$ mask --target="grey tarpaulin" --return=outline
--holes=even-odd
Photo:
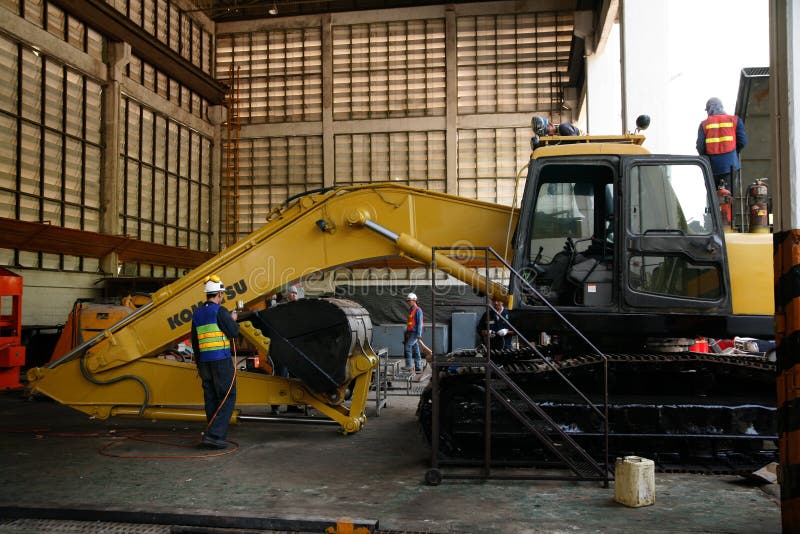
[[[405,299],[409,291],[417,294],[419,306],[423,309],[425,324],[430,325],[433,320],[432,312],[433,292],[431,286],[368,286],[340,285],[335,287],[335,296],[357,302],[368,311],[374,324],[392,324],[405,323],[408,309]],[[453,312],[474,312],[481,316],[485,310],[483,297],[476,294],[471,288],[461,285],[436,287],[436,324],[449,324]]]

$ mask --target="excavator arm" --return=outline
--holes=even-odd
[[[226,301],[252,303],[262,298],[269,290],[311,274],[372,259],[405,256],[426,265],[431,259],[431,246],[490,247],[501,253],[510,249],[510,233],[516,226],[516,213],[508,207],[392,184],[380,184],[335,189],[302,197],[273,212],[266,225],[153,295],[151,303],[46,368],[31,369],[28,374],[30,389],[99,418],[115,415],[152,418],[203,419],[202,398],[195,365],[161,359],[156,356],[190,334],[192,311],[203,302],[202,284],[206,276],[216,273],[226,284]],[[347,374],[352,378],[362,377],[353,390],[353,402],[349,410],[340,406],[343,395],[321,395],[297,380],[244,372],[237,374],[237,419],[243,407],[293,403],[311,404],[340,423],[346,432],[360,428],[372,369],[377,361],[367,343],[359,343],[347,363]],[[439,268],[481,290],[507,299],[507,288],[484,280],[476,271],[440,254],[435,257]],[[270,343],[244,324],[243,333],[258,346],[266,348]]]

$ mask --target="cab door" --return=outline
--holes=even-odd
[[[621,214],[624,236],[621,262],[623,307],[626,311],[695,312],[707,313],[730,312],[729,278],[724,237],[710,167],[702,157],[628,156],[622,158],[622,181],[618,209]]]

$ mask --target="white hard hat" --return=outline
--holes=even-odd
[[[204,288],[206,294],[216,294],[225,290],[225,287],[221,280],[216,276],[211,276],[206,279],[205,283]]]
[[[413,293],[409,293],[406,299],[406,300],[417,301],[417,297],[415,293],[411,292]]]
[[[298,291],[296,287],[294,286],[290,286],[289,289],[289,293],[292,294],[298,294]]]

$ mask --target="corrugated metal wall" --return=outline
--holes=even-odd
[[[239,142],[240,160],[238,197],[239,201],[239,229],[242,234],[249,234],[263,224],[271,207],[279,205],[289,197],[308,190],[322,188],[322,138],[318,136],[293,136],[291,137],[273,137],[246,139]]]
[[[122,233],[145,241],[201,250],[210,250],[210,237],[213,231],[209,226],[211,204],[210,139],[130,98],[123,96],[122,102],[124,122],[120,157],[125,164],[121,166],[122,184],[118,191]],[[135,267],[136,274],[146,276],[165,276],[164,267],[139,265],[128,267],[130,273]]]
[[[261,123],[319,121],[322,116],[322,79],[321,28],[306,28],[286,29],[280,28],[269,31],[221,35],[217,35],[217,77],[227,83],[232,64],[238,72],[240,83],[238,98],[238,117],[242,123]]]
[[[100,194],[102,87],[98,81],[54,58],[46,57],[37,50],[5,36],[0,37],[0,216],[28,221],[45,222],[58,226],[93,231],[100,230]],[[102,59],[102,39],[100,35],[62,12],[39,1],[25,1],[25,19],[93,58]],[[98,271],[98,260],[61,255],[4,250],[0,251],[0,263],[4,265],[91,272]],[[3,8],[19,13],[19,5],[5,0]]]
[[[572,38],[573,18],[572,13],[556,12],[546,12],[488,16],[458,16],[457,57],[458,66],[459,114],[541,110],[552,111],[562,104],[563,94],[561,78],[566,76]]]
[[[211,228],[212,148],[211,126],[199,132],[196,126],[181,120],[179,114],[206,122],[207,101],[134,55],[125,68],[120,111],[118,213],[114,229],[104,228],[101,207],[104,157],[116,157],[104,147],[103,122],[108,114],[102,109],[106,80],[99,79],[58,57],[47,57],[34,46],[14,38],[10,27],[0,41],[0,216],[85,230],[125,234],[155,243],[205,250],[212,249],[211,236],[217,233]],[[209,74],[213,63],[213,34],[170,0],[108,0],[111,5],[158,40]],[[42,0],[0,0],[0,7],[41,28],[98,63],[104,60],[105,38],[96,30],[65,14],[54,5]],[[60,255],[0,250],[1,265],[97,273],[100,260]],[[146,265],[125,265],[124,274],[148,276],[177,276],[178,269]],[[133,86],[145,89],[134,97],[125,90]]]
[[[481,4],[481,13],[442,6],[264,21],[223,24],[215,44],[213,34],[170,0],[108,0],[110,4],[151,35],[205,71],[226,82],[233,71],[238,78],[237,112],[242,128],[239,144],[238,238],[261,226],[270,210],[292,196],[317,187],[390,181],[508,204],[514,196],[514,176],[529,157],[528,116],[539,112],[562,120],[563,83],[568,67],[573,22],[571,12],[491,13],[491,3]],[[0,106],[0,182],[3,215],[103,232],[101,216],[103,81],[8,36],[0,40],[0,67],[3,73]],[[120,131],[118,232],[156,243],[213,250],[217,239],[211,226],[213,138],[208,129],[199,130],[167,109],[168,105],[204,122],[209,103],[134,55],[125,69],[126,80],[154,94],[155,101],[122,89]],[[103,61],[104,37],[43,0],[0,0],[0,5],[99,61]],[[97,260],[0,250],[0,264],[97,272]],[[132,264],[125,274],[175,276],[177,270]]]
[[[239,75],[240,168],[238,204],[240,238],[263,224],[268,211],[296,193],[322,186],[341,186],[389,181],[506,204],[513,200],[515,176],[530,156],[530,116],[538,112],[559,121],[572,119],[563,103],[572,38],[573,16],[571,12],[473,14],[457,5],[449,24],[445,6],[344,14],[316,17],[221,24],[217,32],[217,78],[227,82],[232,71]],[[457,139],[457,169],[447,169],[448,137],[452,133]],[[324,163],[325,143],[332,143],[333,163]],[[456,100],[454,116],[448,117],[448,97]],[[448,78],[448,60],[455,63],[455,75]],[[449,50],[448,32],[456,33]],[[481,4],[481,11],[491,11],[491,4]]]
[[[445,19],[379,21],[377,22],[333,26],[333,120],[416,117],[421,116],[441,116],[445,114]]]

